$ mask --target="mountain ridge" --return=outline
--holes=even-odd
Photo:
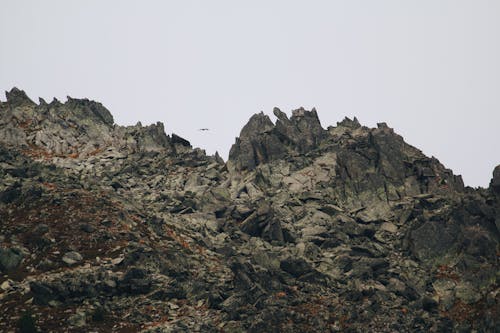
[[[500,218],[500,165],[495,168],[489,189],[465,187],[461,177],[407,143],[383,122],[370,129],[348,118],[324,129],[315,110],[295,109],[290,117],[275,107],[276,123],[262,113],[252,116],[232,146],[227,163],[217,155],[209,156],[178,135],[166,135],[163,124],[124,126],[116,125],[110,112],[102,104],[84,99],[33,103],[24,92],[14,87],[0,105],[0,229],[1,311],[0,329],[13,330],[25,318],[44,331],[162,332],[181,331],[233,332],[376,331],[489,331],[498,325],[499,309],[498,265]]]

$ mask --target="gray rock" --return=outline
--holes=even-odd
[[[398,231],[398,227],[394,224],[390,222],[384,222],[380,227],[381,230],[384,230],[391,233],[394,233]]]
[[[182,146],[189,147],[191,148],[191,146],[190,142],[179,136],[173,133],[171,136],[171,143],[175,145],[176,144],[178,144]]]
[[[499,194],[500,194],[500,165],[497,165],[494,170],[493,172],[493,176],[490,183],[490,188],[494,193]]]
[[[445,223],[442,221],[428,221],[418,228],[414,229],[411,233],[411,238],[413,242],[413,250],[417,257],[422,260],[431,259],[443,255],[454,246],[460,230],[457,224],[451,223]]]
[[[81,254],[75,251],[70,251],[72,252],[68,252],[62,257],[62,261],[68,265],[73,265],[83,260],[83,258]]]
[[[33,293],[34,297],[33,303],[40,305],[47,305],[48,303],[56,298],[56,295],[51,287],[45,283],[38,281],[32,281],[34,282],[30,282],[29,287],[30,285],[30,291]]]
[[[424,296],[421,301],[423,310],[428,311],[428,312],[436,310],[438,306],[438,303],[433,298],[426,296]]]
[[[407,287],[406,286],[401,280],[394,278],[390,278],[389,281],[388,289],[391,291],[398,293],[404,293]]]
[[[114,124],[114,120],[112,114],[100,103],[86,99],[75,99],[68,96],[68,100],[66,104],[67,108],[74,109],[74,111],[78,116],[83,118],[90,117],[94,118],[105,123],[106,125],[111,126]]]
[[[274,125],[267,115],[260,113],[251,117],[248,123],[241,129],[240,137],[236,139],[236,143],[232,146],[229,155],[232,166],[238,170],[247,169],[252,170],[258,165],[273,159],[279,158],[285,156],[285,150],[278,139],[270,133]]]
[[[0,248],[0,270],[7,272],[16,269],[21,263],[23,259],[23,254],[21,250],[16,248]]]
[[[268,203],[263,203],[241,223],[240,227],[242,231],[252,236],[261,237],[268,241],[275,241],[281,244],[285,241],[285,236],[284,236],[280,221],[274,217],[274,211]]]
[[[95,227],[94,227],[91,225],[87,223],[85,223],[80,225],[80,230],[81,230],[87,233],[93,233],[95,231]]]
[[[278,119],[275,126],[268,116],[262,113],[252,116],[249,121],[243,128],[235,143],[231,148],[229,156],[229,164],[239,171],[245,169],[252,170],[257,166],[264,163],[282,158],[290,151],[294,151],[300,153],[305,153],[321,141],[326,132],[321,126],[316,111],[317,110],[307,111],[302,108],[292,112],[292,116],[289,120],[286,115],[275,107],[274,112]]]
[[[313,269],[311,265],[303,259],[301,258],[290,258],[292,257],[284,259],[280,263],[280,268],[284,271],[292,275],[292,276],[297,278],[311,272]]]
[[[482,296],[478,290],[470,283],[466,282],[461,282],[463,283],[459,283],[456,287],[455,293],[456,297],[460,299],[467,304],[470,304],[478,302],[482,297]]]
[[[0,284],[0,289],[3,291],[10,291],[8,290],[12,289],[12,281],[7,280],[5,281],[4,282]]]
[[[36,104],[27,96],[27,95],[24,91],[17,88],[17,87],[13,87],[9,92],[6,92],[7,103],[13,107],[28,105],[32,106]]]
[[[41,236],[49,232],[49,226],[45,224],[40,224],[36,226],[33,231],[34,234]]]
[[[81,327],[85,327],[87,323],[86,322],[86,316],[85,312],[81,311],[79,311],[69,317],[68,320],[68,324],[71,326],[81,328]]]
[[[123,279],[119,283],[118,287],[123,291],[127,293],[134,294],[143,294],[149,292],[151,289],[152,283],[150,275],[145,269],[139,268],[134,267],[127,271]]]

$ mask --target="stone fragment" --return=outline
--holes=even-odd
[[[11,281],[7,280],[5,281],[0,285],[0,289],[4,291],[7,291],[11,289],[12,288]]]
[[[77,311],[75,314],[71,315],[68,319],[68,324],[71,326],[81,328],[81,327],[85,327],[87,323],[86,322],[86,316],[85,312],[81,311]]]
[[[385,222],[381,224],[380,229],[392,233],[396,233],[398,231],[398,227],[394,224],[390,222]]]
[[[69,251],[71,252],[67,252],[62,258],[62,261],[68,265],[73,265],[83,260],[83,258],[81,254],[75,251]]]

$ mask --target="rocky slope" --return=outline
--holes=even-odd
[[[218,156],[208,156],[177,135],[165,135],[163,125],[116,126],[110,112],[97,102],[69,98],[65,104],[58,101],[33,103],[23,92],[14,87],[0,107],[0,331],[45,332],[389,332],[493,332],[499,325],[500,166],[495,169],[489,189],[465,188],[460,177],[407,143],[384,123],[370,129],[349,118],[324,130],[315,111],[294,110],[291,117],[275,108],[276,124],[262,113],[252,116],[233,146],[227,164]]]

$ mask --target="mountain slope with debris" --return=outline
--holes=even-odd
[[[369,129],[348,118],[324,130],[315,110],[296,109],[290,118],[277,108],[275,124],[263,113],[252,116],[233,145],[227,164],[218,156],[208,156],[177,135],[166,135],[162,124],[126,126],[116,125],[110,112],[99,103],[83,99],[33,103],[23,91],[13,88],[0,105],[0,331],[87,332],[377,332],[412,331],[433,332],[494,331],[499,325],[500,166],[495,169],[489,189],[471,189],[435,158],[428,158],[383,123]]]

